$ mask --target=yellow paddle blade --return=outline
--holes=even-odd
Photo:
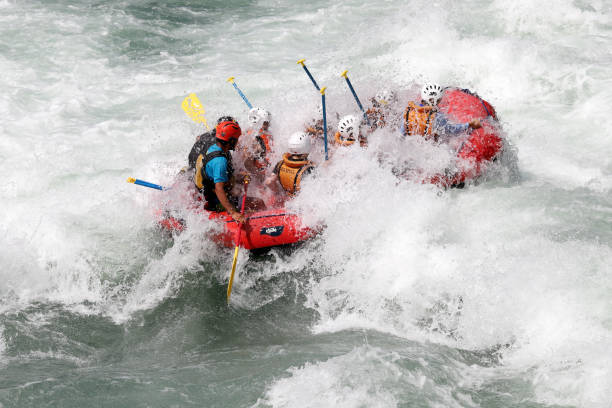
[[[135,183],[136,179],[131,177],[128,177],[127,182],[130,183]]]
[[[207,129],[210,129],[207,123],[205,116],[205,111],[202,104],[198,98],[195,93],[191,93],[184,99],[181,105],[186,114],[196,123],[203,123]]]
[[[347,74],[348,70],[346,70],[342,72],[340,76],[346,78],[347,76]]]
[[[237,258],[239,250],[239,246],[236,246],[233,260],[230,278],[227,290],[227,301],[229,304],[233,281],[237,262]]]

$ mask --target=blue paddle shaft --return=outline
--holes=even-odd
[[[254,108],[240,89],[235,83],[236,82],[232,82],[232,84],[244,101],[250,110],[251,109]]]
[[[312,82],[316,89],[320,91],[320,89],[318,85],[313,77],[306,66],[303,63],[302,66],[305,71]]]
[[[160,190],[164,190],[164,187],[161,186],[156,184],[147,182],[139,179],[137,179],[134,181],[134,185],[135,184],[147,187],[154,189]]]
[[[326,112],[325,94],[322,94],[322,104],[323,116],[324,136],[325,157],[325,160],[328,160],[328,150],[327,133]]]
[[[355,99],[358,106],[363,113],[364,118],[367,124],[370,125],[368,118],[364,109],[352,85],[348,77],[345,76],[346,81]]]

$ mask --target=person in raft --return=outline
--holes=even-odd
[[[265,184],[277,193],[280,192],[280,187],[290,196],[294,196],[300,189],[300,184],[303,176],[311,173],[315,167],[313,163],[307,159],[311,149],[311,136],[303,132],[296,132],[289,137],[288,144],[288,152],[283,155],[283,159],[276,164],[272,174],[266,179]]]
[[[311,119],[309,123],[304,125],[304,132],[310,136],[311,136],[311,142],[316,145],[320,144],[322,145],[324,138],[324,134],[323,111],[321,105],[316,106],[316,115]],[[338,112],[332,113],[328,111],[327,114],[327,132],[328,136],[334,134],[334,128],[330,122],[330,118],[334,117],[339,118]]]
[[[205,208],[210,211],[221,211],[226,210],[232,218],[241,223],[245,221],[245,216],[237,210],[238,198],[231,196],[233,169],[230,151],[235,149],[238,139],[241,135],[241,128],[235,121],[221,121],[215,128],[215,143],[207,149],[205,153],[198,155],[195,165],[194,183],[206,200]]]
[[[269,157],[271,154],[271,150],[273,145],[272,136],[269,130],[271,116],[270,112],[262,108],[257,107],[250,110],[248,116],[249,128],[246,133],[247,138],[243,138],[248,145],[242,148],[246,154],[245,166],[248,171],[254,174],[263,176],[266,170],[270,165]]]
[[[367,138],[363,129],[362,128],[362,122],[360,118],[354,115],[347,115],[342,117],[338,123],[338,130],[335,134],[334,139],[334,143],[339,146],[349,146],[354,144],[358,140],[361,147],[367,147]]]
[[[450,120],[447,115],[437,109],[437,105],[443,95],[443,90],[438,84],[427,84],[422,88],[421,95],[421,101],[419,105],[410,102],[404,112],[404,125],[402,129],[402,134],[407,135],[420,135],[424,137],[428,140],[432,140],[436,142],[446,142],[452,137],[463,133],[469,129],[477,129],[481,127],[480,119],[476,118],[466,123],[455,123]]]
[[[398,96],[394,91],[386,89],[382,89],[373,97],[371,99],[372,106],[365,112],[371,125],[372,131],[381,128],[389,126],[393,131],[399,128],[399,114],[395,112],[398,101]]]
[[[192,170],[195,169],[197,159],[200,155],[205,153],[208,148],[215,143],[215,136],[216,128],[215,128],[202,134],[196,137],[196,141],[193,146],[188,156],[188,169]],[[235,119],[231,116],[225,115],[227,116],[221,116],[217,121],[217,125],[222,122],[226,122],[228,121],[232,122],[237,123]]]
[[[312,118],[309,123],[305,125],[305,133],[311,136],[313,140],[319,139],[323,139],[324,128],[323,123],[323,114],[322,107],[317,104],[315,117]]]

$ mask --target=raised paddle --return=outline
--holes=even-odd
[[[324,88],[320,89],[320,93],[322,97],[322,110],[323,114],[324,136],[325,159],[327,162],[328,158],[328,151],[327,130],[327,124],[326,109],[325,92],[327,87],[322,87]]]
[[[237,262],[237,258],[241,241],[243,223],[240,223],[238,228],[236,240],[236,245],[232,265],[231,271],[230,278],[227,290],[227,302],[229,305],[235,271]],[[245,177],[244,182],[244,194],[242,198],[241,214],[244,214],[245,208],[245,202],[247,194],[249,179],[248,177]]]
[[[195,93],[191,93],[184,99],[181,105],[186,114],[195,122],[204,124],[208,130],[210,130],[205,117],[205,110],[202,104],[198,98]]]
[[[297,61],[297,64],[300,64],[312,82],[317,91],[321,91],[321,89],[308,69],[304,63],[305,59],[301,59]]]
[[[316,81],[304,63],[305,59],[301,59],[297,61],[297,64],[301,65],[304,70],[316,89],[321,95],[322,101],[323,122],[324,128],[324,138],[325,156],[325,160],[328,160],[328,154],[327,131],[327,126],[325,92],[327,87],[320,88]]]
[[[254,107],[252,105],[244,94],[241,90],[236,84],[234,80],[235,77],[232,76],[227,79],[227,82],[230,82],[241,97],[250,110],[251,109]]]
[[[370,123],[367,115],[352,85],[350,80],[347,75],[348,71],[349,70],[346,70],[342,72],[340,76],[344,78],[359,108],[363,113],[363,116],[367,124],[370,125]]]

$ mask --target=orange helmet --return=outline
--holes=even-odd
[[[223,141],[228,142],[233,139],[237,140],[241,134],[241,129],[239,125],[235,122],[231,121],[224,121],[219,123],[216,127],[215,135],[217,139],[219,139]]]

